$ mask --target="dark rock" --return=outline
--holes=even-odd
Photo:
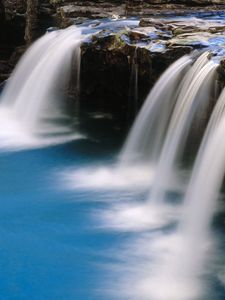
[[[122,114],[125,119],[127,111],[133,110],[132,103],[129,102],[130,89],[132,88],[131,83],[132,70],[134,62],[138,70],[138,106],[140,106],[145,98],[151,87],[166,68],[174,61],[183,55],[193,50],[193,47],[185,46],[163,47],[157,51],[152,47],[148,47],[151,41],[145,46],[140,46],[128,42],[124,39],[124,35],[130,36],[130,31],[125,32],[123,31],[116,33],[110,33],[102,32],[94,36],[91,41],[85,43],[82,47],[82,56],[81,79],[82,87],[81,92],[82,104],[112,111]]]
[[[219,69],[218,67],[219,81],[220,87],[224,87],[225,85],[225,58],[223,58],[220,62]]]
[[[27,0],[26,17],[25,37],[25,40],[28,45],[34,40],[35,35],[35,31],[37,31],[37,27],[38,19],[37,20],[38,14],[38,0]]]
[[[3,24],[5,20],[5,9],[3,1],[1,0],[0,3],[0,24]]]
[[[137,102],[139,107],[140,106],[151,88],[162,73],[170,64],[182,56],[191,52],[194,50],[209,49],[214,56],[221,56],[225,55],[225,34],[224,25],[217,22],[210,22],[202,20],[181,21],[149,18],[140,21],[142,27],[118,29],[117,32],[107,30],[103,30],[94,36],[82,46],[82,57],[81,80],[82,85],[81,94],[82,104],[120,113],[124,119],[128,111],[133,110],[134,103],[129,100],[134,83],[132,77],[133,69],[138,73],[138,97]],[[143,27],[144,23],[148,27]]]
[[[17,47],[12,54],[9,59],[8,64],[11,69],[12,70],[19,60],[24,53],[25,53],[26,49],[27,49],[25,45],[23,46]]]
[[[22,52],[18,51],[18,47],[24,46],[26,41],[28,45],[39,36],[45,32],[47,27],[54,25],[53,19],[51,15],[53,14],[53,9],[51,5],[48,0],[43,0],[38,2],[38,0],[8,0],[2,1],[0,0],[0,56],[1,62],[4,61],[4,65],[8,64],[8,72],[1,71],[0,82],[6,78],[10,74],[11,70],[15,65],[13,62],[16,63]],[[10,59],[14,57],[18,59]]]

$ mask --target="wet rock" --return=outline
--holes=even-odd
[[[10,71],[10,68],[8,63],[6,63],[8,62],[3,60],[1,61],[0,59],[0,82],[1,82],[7,79],[9,75]]]
[[[18,47],[24,46],[26,42],[28,45],[45,32],[47,27],[52,26],[54,23],[51,15],[53,14],[52,7],[48,0],[39,1],[37,0],[8,0],[2,1],[0,0],[0,52],[1,66],[3,63],[4,66],[8,64],[8,70],[2,71],[0,78],[0,82],[7,77],[11,73],[12,69],[16,65],[12,62],[16,62],[22,52],[18,51]],[[11,60],[11,57],[17,57],[17,59]]]
[[[111,110],[112,109],[118,109],[119,111],[124,109],[124,101],[127,97],[129,90],[130,62],[132,53],[134,53],[134,48],[126,45],[123,40],[121,40],[119,36],[111,35],[106,37],[98,36],[94,37],[92,41],[83,45],[82,50],[82,54],[81,81],[82,85],[81,90],[82,103],[95,107],[100,107]]]
[[[219,83],[221,88],[225,86],[225,58],[224,58],[220,60],[219,68],[218,69],[219,79]]]
[[[146,41],[150,39],[154,39],[159,38],[159,33],[155,27],[143,27],[145,28],[141,28],[131,29],[128,33],[129,38],[133,41]]]
[[[27,48],[26,45],[22,45],[24,46],[20,46],[16,48],[15,49],[9,59],[8,64],[11,70],[13,70],[14,67],[17,63],[21,57],[25,52]]]
[[[58,25],[64,28],[67,24],[71,24],[73,20],[78,17],[86,17],[94,19],[97,18],[106,18],[114,16],[122,17],[123,16],[147,16],[177,15],[198,13],[206,14],[208,10],[211,14],[212,10],[217,14],[221,12],[222,14],[225,4],[220,1],[209,1],[205,0],[201,1],[157,0],[124,0],[126,1],[118,0],[105,0],[94,1],[96,0],[89,1],[85,0],[83,1],[79,0],[75,1],[67,0],[51,0],[50,2],[55,8],[57,12],[57,17]]]
[[[144,27],[150,27],[154,26],[155,28],[162,29],[160,28],[166,29],[165,24],[166,23],[161,20],[159,20],[152,18],[142,18],[140,21],[139,26]]]
[[[161,74],[171,63],[183,55],[190,52],[193,48],[188,46],[181,46],[167,47],[167,42],[158,40],[148,40],[144,34],[144,44],[140,35],[133,37],[133,30],[122,30],[116,33],[103,31],[97,34],[89,41],[82,46],[82,55],[81,80],[82,86],[81,93],[82,103],[91,106],[113,111],[122,114],[125,119],[127,112],[134,109],[129,99],[130,91],[133,87],[132,71],[134,67],[137,68],[138,92],[138,105],[140,107],[150,89]]]
[[[82,89],[81,93],[82,103],[95,107],[104,108],[108,110],[119,112],[126,118],[126,113],[133,109],[134,103],[129,100],[134,83],[133,72],[137,72],[138,100],[138,105],[140,107],[146,95],[164,70],[173,62],[182,56],[196,50],[206,49],[211,51],[212,55],[221,57],[225,56],[225,37],[224,26],[222,23],[197,19],[181,20],[170,20],[154,18],[144,18],[136,27],[119,29],[116,32],[109,29],[102,31],[95,35],[82,46],[82,62],[81,75]]]
[[[199,33],[195,33],[181,34],[176,37],[175,37],[168,41],[168,45],[171,47],[172,46],[190,46],[194,48],[202,48],[211,46],[209,41],[213,36],[212,34],[205,32],[197,32]]]
[[[106,18],[110,18],[125,15],[125,4],[121,1],[100,1],[100,3],[97,1],[74,1],[69,3],[59,2],[55,3],[57,14],[57,19],[58,25],[62,28],[64,28],[70,24],[78,17],[83,17],[91,19]]]
[[[12,0],[5,0],[4,3],[6,19],[9,20],[14,18],[18,16],[23,16],[24,18],[26,11],[26,0],[16,0],[18,1]]]

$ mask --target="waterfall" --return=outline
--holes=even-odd
[[[186,65],[186,74],[180,77],[180,83],[175,87],[171,87],[173,94],[170,99],[174,99],[173,106],[167,120],[167,129],[161,137],[162,141],[155,172],[150,194],[155,203],[152,205],[146,202],[134,203],[116,204],[106,212],[104,222],[111,228],[117,230],[140,231],[139,236],[135,234],[122,249],[119,257],[121,263],[116,270],[122,277],[118,276],[119,286],[112,286],[112,288],[120,290],[119,295],[126,299],[185,300],[209,299],[210,287],[207,281],[210,276],[215,276],[211,272],[210,258],[212,258],[215,244],[214,239],[210,233],[210,224],[217,206],[216,203],[225,173],[225,145],[224,141],[225,123],[225,88],[216,103],[217,69],[218,65],[209,60],[207,51],[197,59],[192,67],[188,68],[189,61]],[[210,118],[206,115],[206,129],[200,131],[203,135],[200,140],[200,144],[188,184],[184,191],[180,205],[164,202],[164,195],[169,187],[172,191],[171,179],[178,171],[177,162],[182,159],[188,136],[191,132],[191,128],[195,122],[200,126],[203,115],[209,112],[215,101],[216,102]],[[131,133],[134,134],[134,128],[144,129],[143,133],[136,130],[135,134],[140,133],[139,143],[148,134],[147,127],[141,125],[148,120],[140,120],[140,115],[147,116],[146,111],[142,109],[138,118],[138,126],[136,121]],[[165,112],[162,108],[166,99],[157,98],[161,106],[159,113],[159,120],[165,116]],[[161,82],[162,89],[158,84],[159,93],[166,95],[166,91],[161,91],[164,86]],[[178,212],[170,218],[169,214],[172,210]],[[157,138],[152,136],[153,149]],[[149,144],[146,148],[150,152],[150,158],[152,153]],[[129,150],[140,149],[136,144],[136,148],[124,149]],[[153,125],[150,121],[150,133]],[[152,223],[152,216],[156,216]],[[132,136],[137,140],[138,136]],[[156,225],[158,230],[154,230]]]
[[[218,100],[211,117],[197,156],[188,188],[184,201],[183,208],[183,214],[180,223],[179,234],[185,238],[186,249],[185,254],[187,258],[187,262],[182,267],[195,272],[198,277],[203,273],[209,259],[209,255],[211,240],[213,240],[210,233],[210,227],[212,219],[217,207],[217,202],[219,195],[225,172],[225,145],[224,141],[225,123],[225,88]],[[176,261],[177,265],[177,269],[181,267],[181,263]],[[186,266],[189,262],[190,266]]]
[[[184,203],[185,210],[184,220],[182,224],[182,231],[188,233],[194,241],[199,240],[207,235],[208,229],[214,212],[216,208],[216,201],[218,197],[224,176],[225,170],[225,145],[224,141],[225,123],[225,88],[221,94],[218,100],[211,117],[197,156]]]
[[[76,77],[75,85],[78,89],[79,82],[80,62],[80,46],[82,39],[82,35],[81,30],[74,26],[72,26],[66,29],[47,33],[30,47],[18,64],[1,95],[0,114],[2,119],[1,126],[1,131],[5,132],[3,139],[3,143],[7,144],[7,139],[10,143],[14,140],[22,143],[21,139],[26,139],[25,143],[37,137],[51,136],[55,138],[57,135],[69,139],[74,137],[74,129],[71,127],[72,123],[66,112],[66,101],[63,99],[70,80],[72,62],[75,61]],[[7,137],[6,128],[9,136]]]
[[[210,61],[209,62],[207,57],[208,53],[206,52],[200,56],[185,77],[176,104],[168,129],[159,159],[159,161],[156,169],[155,178],[152,185],[151,200],[158,202],[162,200],[164,193],[169,186],[174,176],[176,169],[176,158],[182,155],[182,152],[185,146],[187,137],[195,115],[200,110],[202,114],[209,105],[215,85],[215,80],[217,65]]]
[[[184,264],[177,260],[175,265],[177,269],[181,267],[192,273],[195,272],[195,276],[198,277],[203,273],[209,259],[210,246],[212,238],[210,232],[210,227],[212,219],[217,207],[217,202],[219,195],[225,172],[225,144],[224,140],[225,124],[225,88],[221,94],[213,111],[198,153],[184,201],[183,208],[183,214],[181,218],[178,233],[179,235],[184,237],[186,249],[184,247],[182,255],[186,255],[187,260]]]
[[[210,227],[212,219],[217,207],[217,202],[219,195],[225,172],[225,145],[224,141],[225,123],[225,88],[221,94],[217,102],[210,119],[200,147],[197,156],[182,207],[182,212],[177,230],[175,234],[170,240],[175,244],[170,246],[170,251],[166,256],[160,258],[157,270],[152,277],[157,278],[156,282],[161,282],[162,290],[158,291],[152,287],[149,293],[154,295],[154,299],[161,300],[188,299],[205,299],[208,290],[204,282],[205,276],[210,273],[208,265],[211,257],[214,243],[214,239],[211,235]],[[150,282],[154,284],[154,279]]]
[[[132,128],[121,152],[120,159],[121,164],[128,164],[131,162],[137,162],[150,161],[154,163],[157,160],[167,128],[174,106],[176,102],[177,88],[185,73],[193,60],[188,56],[186,56],[181,58],[171,65],[159,79],[148,96],[138,115]]]

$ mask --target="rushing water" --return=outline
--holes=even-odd
[[[31,47],[23,57],[16,68],[3,91],[1,98],[0,112],[1,120],[1,130],[0,137],[1,143],[0,147],[5,147],[9,149],[13,147],[26,147],[30,146],[63,142],[77,138],[79,135],[74,134],[75,130],[71,119],[66,112],[66,108],[61,104],[65,102],[63,96],[67,88],[71,72],[71,67],[74,58],[75,62],[74,67],[76,71],[76,82],[75,87],[79,86],[80,56],[80,45],[82,38],[81,30],[73,26],[65,30],[47,33],[35,43]],[[48,140],[40,138],[48,134]]]
[[[75,61],[75,94],[79,97],[80,45],[85,31],[72,26],[68,29],[49,33],[35,43],[21,61],[1,95],[0,158],[0,192],[1,196],[0,223],[0,299],[43,299],[54,300],[87,299],[196,300],[223,300],[225,295],[224,256],[221,251],[225,244],[221,222],[225,215],[217,204],[225,169],[225,145],[223,138],[225,127],[225,90],[219,98],[213,91],[216,81],[217,65],[208,60],[208,53],[204,53],[197,59],[193,56],[186,56],[178,60],[164,73],[148,96],[138,116],[118,159],[118,141],[110,138],[116,134],[112,119],[109,131],[105,125],[108,121],[105,115],[90,115],[86,121],[94,124],[101,121],[102,134],[101,138],[74,139],[80,136],[72,125],[73,120],[62,105],[60,99],[67,86],[70,76],[70,64]],[[176,159],[181,159],[187,136],[191,134],[193,119],[206,112],[211,102],[216,103],[203,137],[189,180],[171,185]],[[138,65],[131,76],[137,84]],[[149,193],[154,200],[149,202]]]
[[[187,137],[195,115],[201,111],[202,116],[207,111],[212,101],[212,90],[215,90],[216,80],[216,71],[217,65],[207,60],[207,51],[197,60],[184,79],[177,100],[169,125],[167,134],[163,144],[162,150],[158,161],[157,170],[153,184],[153,186],[150,197],[152,201],[163,201],[163,194],[170,185],[171,180],[176,172],[176,161],[177,157],[182,156],[182,152],[185,149]]]
[[[191,58],[187,56],[188,57],[183,57],[170,66],[166,72],[161,77],[148,96],[131,130],[121,153],[121,163],[131,162],[146,161],[153,160],[153,164],[158,156],[173,108],[175,104],[177,87],[182,79],[188,66],[191,62]],[[162,106],[164,107],[162,112]]]

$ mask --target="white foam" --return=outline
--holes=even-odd
[[[160,228],[176,221],[178,214],[179,216],[180,206],[169,205],[163,205],[140,203],[137,202],[133,203],[129,203],[127,200],[127,203],[116,204],[112,205],[107,209],[101,212],[100,218],[102,227],[118,231],[131,231],[133,232]]]
[[[67,142],[81,137],[74,127],[72,118],[65,116],[67,109],[64,94],[67,89],[71,75],[71,65],[74,64],[75,82],[76,88],[79,92],[80,62],[80,45],[83,38],[80,28],[72,26],[67,29],[49,33],[40,38],[28,49],[19,62],[10,78],[7,82],[1,94],[0,115],[0,149],[15,150],[38,147]]]
[[[48,136],[35,135],[27,130],[20,121],[14,116],[12,111],[1,107],[0,110],[0,151],[16,151],[20,150],[37,148],[50,146],[51,145],[55,145],[68,142],[73,140],[86,138],[83,134],[69,132],[69,134]],[[62,131],[62,127],[58,129]]]
[[[87,167],[75,170],[65,170],[63,177],[67,188],[74,189],[87,189],[110,190],[120,190],[127,189],[132,190],[148,188],[151,182],[153,171],[150,166],[136,166],[138,165],[120,167],[115,165],[107,166],[99,166]]]
[[[203,278],[207,273],[207,269],[200,267],[202,264],[211,253],[212,245],[210,242],[200,245],[190,245],[188,240],[184,237],[179,235],[178,233],[168,234],[157,231],[149,234],[143,234],[138,238],[133,238],[127,243],[125,247],[121,248],[117,256],[114,252],[114,257],[118,259],[118,264],[110,265],[110,269],[114,271],[115,279],[112,283],[108,283],[109,293],[122,299],[163,300],[188,300],[205,299],[207,292],[207,287],[204,283]],[[191,255],[189,254],[190,246],[194,249],[199,246],[198,256],[191,250]]]

